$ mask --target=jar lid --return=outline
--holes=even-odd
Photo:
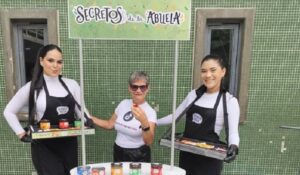
[[[141,169],[141,163],[136,162],[132,162],[131,164],[130,162],[130,169]]]
[[[162,168],[162,164],[160,163],[152,163],[151,166],[151,168]]]
[[[44,122],[48,122],[50,121],[46,119],[43,119],[39,121],[43,123]]]
[[[122,167],[122,163],[120,162],[114,162],[110,164],[112,165],[110,166],[117,166]]]
[[[92,171],[96,170],[100,170],[101,171],[105,170],[105,167],[94,167],[93,166]]]

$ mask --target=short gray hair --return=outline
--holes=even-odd
[[[146,85],[150,85],[149,84],[150,79],[147,73],[143,71],[135,71],[131,73],[129,77],[128,82],[130,85],[136,81],[139,80],[144,80],[146,83]]]

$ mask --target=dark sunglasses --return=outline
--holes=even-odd
[[[144,85],[138,86],[140,85],[130,85],[131,90],[133,91],[137,91],[139,89],[143,92],[144,92],[148,89],[148,85]]]

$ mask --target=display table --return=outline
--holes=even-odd
[[[186,174],[185,170],[182,169],[178,167],[173,166],[172,168],[172,170],[170,165],[162,164],[162,175],[184,175]],[[100,167],[104,167],[105,169],[105,173],[106,175],[110,175],[111,173],[111,162],[107,163],[89,164],[86,166],[90,166],[91,169],[95,167],[99,168]],[[151,163],[141,163],[141,175],[150,175],[151,169]],[[129,175],[129,164],[132,162],[122,162],[123,164],[123,174],[125,175]],[[71,175],[77,175],[77,166],[70,171]]]

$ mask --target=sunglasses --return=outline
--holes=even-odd
[[[148,89],[148,85],[140,85],[142,86],[136,85],[132,85],[131,83],[130,87],[132,91],[137,91],[139,89],[143,92],[144,92]]]

